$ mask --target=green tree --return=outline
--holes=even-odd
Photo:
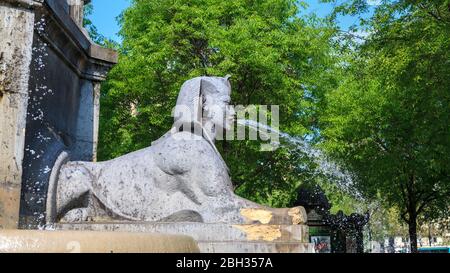
[[[230,73],[233,90],[232,99],[234,105],[280,105],[280,129],[298,137],[312,132],[316,119],[314,98],[323,94],[325,84],[333,78],[328,68],[335,58],[331,53],[330,39],[334,30],[315,18],[298,18],[299,10],[305,3],[294,0],[230,0],[225,2],[217,0],[133,0],[131,6],[121,16],[121,35],[123,39],[119,64],[111,71],[108,82],[104,85],[102,98],[99,158],[105,160],[148,146],[170,128],[172,123],[171,111],[182,83],[190,78],[202,75],[212,75],[223,76]],[[224,141],[217,144],[231,170],[231,175],[239,194],[256,201],[276,206],[284,206],[294,201],[297,186],[308,178],[312,172],[305,166],[311,163],[301,153],[291,154],[285,147],[273,152],[260,152],[260,141]]]
[[[321,118],[322,135],[324,139],[323,145],[329,153],[349,167],[356,177],[356,184],[359,190],[369,197],[382,199],[388,205],[397,207],[404,222],[408,224],[412,252],[417,252],[417,221],[420,216],[439,217],[441,211],[448,211],[450,191],[450,12],[450,1],[400,1],[382,1],[375,9],[372,17],[363,21],[368,37],[362,44],[353,43],[349,54],[345,56],[340,67],[342,80],[335,89],[328,94],[325,109]],[[336,13],[359,14],[366,12],[369,8],[366,1],[347,1],[336,9]]]
[[[93,42],[108,48],[112,48],[117,49],[119,48],[119,44],[113,40],[104,36],[98,32],[98,30],[89,17],[93,14],[94,8],[92,1],[91,3],[85,5],[84,7],[84,11],[83,26],[88,32],[90,37]]]
[[[355,212],[361,214],[369,213],[369,222],[366,224],[365,229],[366,237],[368,242],[375,241],[383,243],[386,238],[396,236],[406,237],[408,233],[407,229],[401,219],[397,209],[381,202],[382,198],[378,197],[370,199],[365,199],[355,198],[353,194],[343,191],[335,184],[332,184],[326,181],[319,181],[318,183],[324,191],[331,205],[330,213],[335,214],[341,211],[346,215],[350,215]]]
[[[99,44],[101,44],[105,38],[104,36],[99,33],[96,27],[90,19],[89,16],[91,16],[94,10],[93,4],[89,3],[84,6],[84,11],[83,16],[84,14],[83,23],[83,27],[88,31],[89,35],[92,40],[93,41]]]

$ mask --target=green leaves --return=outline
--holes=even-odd
[[[304,135],[311,132],[317,120],[317,115],[312,98],[321,96],[324,91],[321,87],[331,78],[327,66],[334,58],[331,54],[330,39],[333,33],[331,29],[315,20],[313,24],[302,18],[297,18],[299,1],[291,0],[231,0],[226,2],[215,0],[134,0],[132,5],[121,16],[123,42],[120,61],[110,74],[108,82],[103,88],[99,156],[103,160],[147,146],[166,132],[172,124],[171,111],[182,83],[190,78],[202,75],[212,75],[223,76],[230,73],[233,88],[232,101],[233,105],[280,105],[281,129],[295,135]],[[247,197],[278,206],[287,204],[295,199],[295,189],[303,181],[309,179],[293,166],[306,159],[289,157],[286,151],[264,152],[259,151],[260,141],[238,141],[217,144],[231,170],[231,175],[239,192]],[[311,93],[307,100],[304,95],[305,89]]]
[[[447,211],[450,204],[450,122],[450,40],[449,29],[446,20],[450,14],[450,10],[446,10],[443,1],[399,1],[393,3],[385,2],[376,8],[373,17],[368,21],[370,34],[364,43],[347,53],[350,58],[344,56],[347,64],[338,87],[327,93],[325,107],[321,117],[322,133],[324,140],[323,146],[335,157],[341,160],[357,174],[359,188],[374,199],[382,198],[385,204],[396,207],[412,221],[425,210],[438,211]],[[354,11],[363,12],[364,7],[358,7],[360,1],[349,1],[353,9],[345,11],[346,6],[339,10],[350,14]]]

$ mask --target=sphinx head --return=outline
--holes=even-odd
[[[216,131],[230,129],[233,124],[235,112],[230,104],[231,86],[228,75],[225,77],[200,77],[189,80],[184,83],[179,94],[174,114],[175,126],[185,125],[200,125],[212,134],[213,139]]]

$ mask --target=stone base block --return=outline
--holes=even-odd
[[[0,229],[12,229],[17,228],[18,224],[19,213],[20,195],[20,186],[15,186],[3,185],[0,181]]]
[[[236,225],[217,223],[211,224],[186,222],[180,223],[157,223],[141,222],[99,223],[93,222],[91,223],[64,223],[56,224],[50,227],[59,230],[112,231],[124,232],[157,233],[183,235],[191,236],[197,241],[201,252],[208,253],[309,253],[313,252],[312,246],[309,242],[308,226],[304,225]]]
[[[199,241],[198,245],[202,253],[313,253],[313,248],[312,244],[308,243],[292,242],[249,242],[238,241],[232,242],[213,242],[215,241],[203,242]]]
[[[180,235],[148,234],[144,233],[122,232],[104,232],[82,231],[42,231],[20,230],[4,230],[0,232],[0,253],[198,253],[199,249],[197,244],[191,237]]]

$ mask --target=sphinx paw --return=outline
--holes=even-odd
[[[76,222],[83,222],[88,221],[93,218],[89,215],[89,209],[87,208],[77,208],[79,209],[74,209],[69,211],[61,220],[61,222],[71,223]]]

